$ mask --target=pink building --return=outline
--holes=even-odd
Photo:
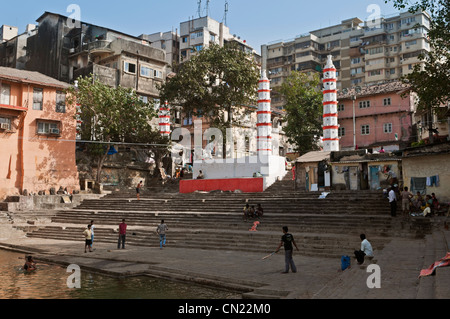
[[[75,158],[76,120],[75,122],[76,107],[66,103],[66,97],[64,91],[69,85],[36,72],[25,71],[9,68],[0,67],[0,143],[1,147],[0,158],[0,199],[13,195],[23,194],[24,190],[35,193],[45,190],[48,195],[50,188],[60,189],[59,187],[67,188],[69,192],[80,189]]]
[[[340,142],[341,150],[351,150],[355,148],[368,148],[378,152],[382,147],[387,151],[392,151],[401,149],[408,146],[415,139],[413,131],[413,116],[416,109],[413,95],[408,94],[403,97],[401,95],[406,92],[407,87],[399,81],[346,90],[341,91],[338,96],[339,130]]]

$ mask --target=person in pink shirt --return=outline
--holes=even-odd
[[[127,228],[127,224],[125,223],[125,219],[123,219],[121,224],[119,226],[119,234],[118,245],[117,249],[120,249],[121,244],[122,245],[122,249],[125,249],[126,232]]]

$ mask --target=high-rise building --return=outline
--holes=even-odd
[[[388,81],[398,80],[402,76],[411,72],[416,64],[421,63],[419,55],[430,50],[427,34],[430,27],[430,16],[425,12],[414,13],[406,12],[396,15],[383,17],[374,21],[363,22],[360,18],[352,18],[344,20],[340,24],[313,31],[285,41],[275,41],[262,46],[263,69],[267,69],[274,91],[289,75],[294,70],[306,72],[321,72],[325,65],[328,55],[332,55],[334,63],[337,69],[338,81],[337,85],[339,89],[378,84]],[[272,102],[275,107],[282,108],[283,102],[281,97],[274,94]]]

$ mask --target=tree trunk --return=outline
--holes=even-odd
[[[99,158],[97,164],[97,172],[96,181],[99,185],[101,182],[101,174],[104,163],[108,155],[109,149],[107,149],[107,151],[100,157]]]

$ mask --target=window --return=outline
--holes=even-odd
[[[9,118],[0,117],[0,130],[11,130],[11,119]]]
[[[202,32],[198,32],[191,34],[191,39],[194,39],[203,37],[203,32],[201,31]]]
[[[184,36],[186,37],[182,37],[182,43],[187,43],[188,41],[188,37]]]
[[[366,61],[366,65],[373,65],[382,64],[386,61],[385,60],[384,58],[379,58],[381,59],[370,60]]]
[[[361,109],[365,108],[369,108],[370,106],[370,101],[363,101],[359,102],[359,108]]]
[[[48,122],[38,121],[37,126],[37,133],[40,134],[49,134],[60,135],[59,123],[54,123]]]
[[[383,125],[383,129],[384,133],[392,133],[392,123],[386,123]]]
[[[405,42],[405,46],[407,47],[417,44],[417,40],[411,40],[413,41],[409,41]]]
[[[352,85],[357,85],[361,83],[362,83],[362,79],[360,78],[356,79],[355,79],[351,81]]]
[[[193,49],[194,52],[199,52],[203,49],[203,45],[195,45]]]
[[[369,135],[370,133],[370,125],[362,125],[361,128],[361,135]]]
[[[351,75],[361,74],[363,72],[363,68],[361,67],[357,67],[359,68],[352,68],[350,71]]]
[[[379,54],[379,53],[383,53],[384,51],[383,47],[378,47],[376,48],[372,48],[368,50],[366,50],[366,53],[370,55]]]
[[[340,137],[345,136],[345,129],[344,127],[340,127],[338,130],[338,136]]]
[[[352,58],[351,60],[351,64],[359,64],[361,62],[361,58],[359,57],[357,58]]]
[[[2,84],[1,86],[0,97],[0,104],[6,105],[10,105],[10,90],[11,90],[9,85]]]
[[[162,79],[163,77],[163,72],[159,70],[154,70],[154,76],[155,78],[159,78]]]
[[[33,93],[33,110],[43,110],[43,89],[38,88],[34,88]]]
[[[140,96],[138,97],[140,101],[146,104],[148,103],[148,97],[146,96]]]
[[[154,75],[153,73],[153,69],[149,68],[150,67],[141,66],[140,75],[144,77],[149,77],[149,78],[153,76]]]
[[[343,104],[339,104],[337,109],[339,113],[340,112],[345,110],[345,105]]]
[[[191,114],[189,114],[185,117],[184,117],[183,121],[183,125],[192,125],[192,118]]]
[[[129,73],[136,74],[136,64],[128,62],[124,62],[124,71]]]
[[[62,91],[57,91],[56,94],[56,112],[59,113],[66,113],[66,96],[64,92]]]
[[[368,74],[369,77],[374,76],[380,75],[382,74],[382,70],[372,70],[374,71],[369,71]]]
[[[390,106],[391,104],[391,98],[385,98],[383,101],[384,106]]]

